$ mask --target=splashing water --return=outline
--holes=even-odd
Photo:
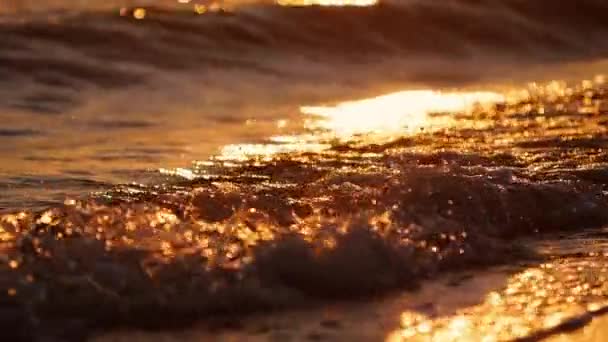
[[[511,274],[502,288],[488,293],[480,304],[440,316],[421,310],[403,310],[389,339],[496,340],[544,336],[555,328],[605,310],[605,295],[602,239],[584,239],[575,245],[593,244],[593,255],[544,253],[537,248],[550,236],[574,234],[608,224],[607,90],[603,76],[573,84],[562,81],[534,85],[511,92],[411,90],[360,100],[331,103],[324,100],[371,80],[447,79],[457,84],[477,77],[484,64],[460,71],[458,65],[523,55],[531,61],[591,57],[604,54],[605,19],[591,15],[606,9],[604,2],[584,1],[575,4],[495,2],[451,1],[452,7],[419,1],[373,5],[371,1],[313,1],[247,6],[236,12],[219,5],[188,2],[183,12],[142,4],[112,6],[112,12],[94,12],[95,4],[45,17],[21,13],[2,17],[0,35],[0,81],[12,85],[0,89],[6,127],[0,130],[7,161],[2,163],[7,198],[21,191],[34,198],[46,188],[97,190],[91,195],[38,203],[34,210],[7,200],[0,222],[0,316],[15,339],[73,338],[110,327],[173,327],[218,314],[239,314],[326,304],[336,298],[357,299],[416,287],[443,274],[524,260],[535,264]],[[187,155],[209,139],[221,151],[188,167],[171,168],[160,156]],[[93,180],[98,175],[161,167],[147,182],[122,184],[111,177]],[[43,167],[43,172],[83,176],[68,183],[37,177],[22,177],[9,165]],[[186,88],[197,101],[193,108],[156,109],[170,95],[182,100]],[[302,106],[295,115],[286,108],[307,93],[318,106]],[[129,89],[144,84],[154,94],[137,103]],[[303,87],[284,101],[266,90]],[[109,88],[120,107],[87,108],[113,99],[100,94]],[[196,87],[172,87],[187,78],[174,76],[180,73],[206,75],[189,79]],[[564,13],[580,25],[563,28]],[[266,114],[258,101],[281,108]],[[339,80],[338,91],[318,80]],[[548,244],[564,248],[568,238]],[[348,76],[353,70],[364,75],[359,79]],[[404,53],[417,61],[401,62]],[[583,36],[596,44],[580,44]],[[65,170],[66,165],[76,165],[81,169]],[[322,100],[312,94],[326,91]]]
[[[606,149],[602,149],[606,127],[602,114],[606,92],[600,81],[573,87],[533,86],[517,100],[493,93],[443,93],[427,91],[403,92],[371,99],[323,107],[304,107],[308,133],[256,146],[226,147],[221,155],[189,168],[165,172],[179,177],[164,185],[126,185],[86,200],[73,200],[41,212],[20,212],[2,216],[2,246],[5,256],[6,293],[14,302],[16,313],[24,306],[34,308],[35,319],[46,321],[47,314],[68,319],[74,314],[99,322],[140,323],[137,313],[147,312],[146,324],[171,317],[184,324],[191,317],[220,312],[246,312],[297,306],[313,299],[362,296],[391,289],[416,286],[420,280],[443,272],[499,263],[530,256],[528,251],[511,238],[594,227],[608,222],[605,183]],[[100,307],[94,312],[73,311],[63,304],[66,298]],[[465,329],[470,323],[465,319],[447,321],[447,329]],[[428,334],[440,321],[416,327],[416,333]],[[522,336],[537,330],[535,325],[523,324]],[[387,113],[385,122],[376,119],[379,111]],[[20,316],[25,327],[30,316]],[[515,331],[504,336],[520,336]]]

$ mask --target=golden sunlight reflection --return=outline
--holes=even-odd
[[[228,12],[232,10],[232,6],[236,4],[234,2],[216,1],[205,1],[183,0],[179,0],[174,3],[165,3],[158,7],[153,6],[159,4],[147,3],[146,6],[139,7],[125,6],[119,8],[119,15],[123,17],[132,17],[135,19],[140,20],[147,19],[149,14],[151,14],[160,8],[181,11],[191,10],[196,14],[201,15],[211,13]],[[0,4],[0,6],[0,12],[2,9]],[[145,5],[143,3],[139,5]]]
[[[357,134],[373,133],[386,134],[394,134],[413,133],[434,123],[429,119],[429,114],[438,113],[455,113],[469,110],[478,105],[492,104],[504,101],[504,96],[493,92],[449,93],[427,90],[420,90],[416,91],[404,91],[363,100],[343,102],[335,106],[309,106],[301,107],[301,112],[308,115],[322,116],[322,120],[310,121],[310,128],[319,128],[328,130],[340,138],[349,138]]]
[[[605,282],[605,274],[608,270],[594,261],[570,260],[566,259],[526,269],[508,278],[504,288],[498,291],[489,292],[480,304],[459,310],[453,314],[443,317],[429,317],[415,311],[405,311],[401,313],[399,329],[389,333],[386,342],[409,341],[506,341],[528,337],[533,332],[544,332],[559,331],[565,326],[580,324],[586,321],[592,313],[606,309],[606,302],[603,296],[608,286]]]
[[[246,160],[254,158],[268,160],[279,154],[291,153],[320,152],[328,149],[336,142],[348,142],[355,138],[360,139],[364,137],[365,143],[382,143],[404,135],[451,126],[450,116],[432,116],[437,113],[448,114],[459,113],[505,101],[505,96],[492,92],[446,92],[427,90],[411,90],[398,92],[367,99],[342,102],[332,106],[302,106],[299,111],[306,116],[304,127],[309,133],[303,134],[272,136],[269,143],[225,145],[217,159],[224,160]],[[282,129],[287,126],[287,120],[280,120],[277,126]]]
[[[258,158],[264,160],[272,159],[273,155],[296,152],[319,152],[330,147],[330,145],[328,144],[315,143],[304,139],[297,139],[297,138],[288,143],[262,144],[245,144],[227,145],[222,148],[220,155],[217,159],[240,160],[247,160],[251,158]]]
[[[343,6],[364,7],[373,6],[378,4],[378,0],[277,0],[276,3],[282,6],[294,7],[317,6]]]

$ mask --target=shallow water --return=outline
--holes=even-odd
[[[171,327],[219,313],[236,314],[309,306],[337,299],[366,298],[401,289],[412,289],[441,274],[525,260],[534,263],[560,253],[544,253],[521,242],[569,235],[608,224],[607,85],[604,78],[604,23],[593,15],[607,6],[596,0],[574,4],[451,1],[439,6],[416,0],[361,7],[285,7],[262,4],[198,13],[147,7],[144,16],[135,9],[111,11],[61,7],[35,14],[22,9],[0,21],[0,108],[2,117],[0,167],[0,208],[0,288],[4,293],[0,317],[16,327],[15,338],[62,336],[76,339],[95,330],[110,327]],[[483,321],[473,330],[500,340],[534,334],[547,327],[528,324],[524,333],[513,331],[520,321],[482,331]],[[571,300],[561,295],[550,296],[578,308],[590,298],[582,295]],[[519,313],[511,304],[494,315],[500,320]],[[440,334],[447,320],[427,323]],[[561,20],[566,16],[578,25],[564,27]],[[523,84],[531,78],[560,80]],[[397,335],[406,339],[411,332],[406,326]],[[579,259],[568,261],[567,272]],[[529,269],[536,276],[543,267]],[[565,247],[554,240],[548,246]]]
[[[300,106],[375,96],[404,89],[474,87],[485,83],[504,87],[506,83],[561,78],[567,76],[541,70],[540,64],[588,63],[605,55],[605,22],[595,14],[606,10],[603,1],[588,1],[556,5],[551,2],[490,1],[472,2],[459,0],[439,5],[423,1],[391,1],[368,7],[295,7],[273,6],[268,3],[231,2],[216,6],[206,2],[205,12],[195,11],[200,2],[182,4],[172,1],[141,2],[73,1],[34,2],[4,1],[0,36],[0,104],[2,111],[0,182],[9,192],[0,205],[6,208],[41,207],[69,195],[83,194],[114,183],[158,181],[154,175],[159,168],[185,167],[193,160],[203,160],[218,153],[221,146],[236,142],[262,141],[272,135],[299,130],[301,123],[278,129],[276,122],[298,120]],[[31,192],[30,179],[52,180]],[[604,68],[589,67],[581,77],[591,77]],[[56,183],[65,181],[67,192],[57,191]],[[143,19],[135,19],[136,9],[146,9]],[[571,25],[562,25],[565,17]],[[81,192],[74,184],[82,184]]]

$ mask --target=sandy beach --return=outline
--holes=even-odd
[[[204,340],[227,341],[428,341],[602,341],[606,336],[605,324],[608,304],[605,300],[605,286],[600,275],[605,274],[605,249],[596,247],[608,243],[593,236],[599,232],[589,232],[567,242],[554,240],[540,246],[552,261],[544,263],[502,267],[481,271],[454,273],[424,283],[420,290],[392,293],[379,298],[353,302],[339,302],[301,310],[262,314],[249,317],[227,316],[217,317],[215,321],[199,323],[187,328],[161,332],[147,331],[116,331],[98,335],[93,341],[197,341]],[[601,292],[580,291],[575,300],[554,285],[567,282],[570,288],[600,288]],[[600,278],[588,277],[589,272]],[[541,304],[534,304],[549,297]]]

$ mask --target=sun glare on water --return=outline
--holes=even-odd
[[[304,124],[305,134],[286,135],[271,137],[269,143],[228,145],[223,147],[218,159],[245,160],[252,158],[270,159],[277,154],[300,152],[320,152],[331,147],[332,141],[347,142],[364,138],[366,143],[379,143],[406,135],[414,134],[423,130],[430,130],[450,125],[450,115],[439,119],[431,114],[440,113],[457,113],[470,111],[477,106],[491,105],[506,100],[503,95],[491,92],[444,92],[429,90],[415,90],[398,92],[367,99],[342,102],[335,105],[321,106],[300,106],[300,112],[306,117]],[[286,120],[280,120],[279,128],[287,125]]]
[[[283,6],[294,7],[317,6],[341,6],[364,7],[373,6],[378,4],[378,0],[277,0],[277,4]]]
[[[455,93],[445,93],[428,90],[418,90],[416,91],[404,91],[363,100],[343,102],[335,106],[301,107],[301,113],[309,115],[319,116],[323,119],[311,123],[309,128],[319,128],[331,131],[338,137],[347,139],[352,136],[358,134],[373,133],[388,134],[411,133],[430,125],[429,114],[459,112],[466,111],[475,106],[504,101],[504,97],[500,94],[489,92]]]

